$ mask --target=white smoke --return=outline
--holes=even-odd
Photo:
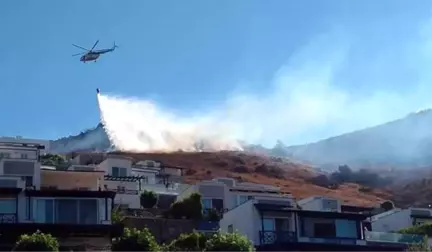
[[[424,65],[430,62],[425,55],[431,56],[430,37],[424,38],[422,33],[416,43],[408,43],[403,49],[395,48],[393,53],[398,53],[400,59],[412,62],[411,67],[416,67],[419,80],[415,83],[407,83],[408,88],[400,89],[371,88],[367,94],[357,94],[356,87],[343,88],[335,84],[341,81],[344,71],[351,63],[350,52],[357,49],[361,51],[363,42],[351,34],[340,30],[319,36],[300,50],[278,71],[266,92],[254,93],[234,92],[218,107],[200,111],[193,111],[193,116],[179,115],[163,109],[152,101],[135,98],[113,96],[100,94],[98,97],[102,120],[110,140],[117,148],[127,151],[176,151],[180,149],[187,151],[195,151],[199,149],[226,150],[241,150],[238,140],[243,140],[249,143],[259,143],[268,146],[274,144],[278,138],[289,144],[305,143],[309,141],[375,125],[399,118],[413,111],[431,105],[429,96],[431,89],[426,83],[432,79]],[[389,55],[390,45],[375,45],[386,47],[388,50],[371,58],[369,64],[376,64],[377,68],[398,65]],[[384,79],[398,78],[397,73],[378,73],[362,76],[365,83],[372,83],[386,75]]]

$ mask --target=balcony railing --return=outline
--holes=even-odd
[[[17,217],[16,219],[16,214],[6,214],[2,213],[1,215],[0,213],[0,223],[16,223]]]
[[[299,237],[298,240],[300,242],[314,243],[331,244],[353,245],[354,245],[358,244],[358,240],[360,240],[356,238],[338,237]]]
[[[116,192],[119,194],[125,194],[134,195],[138,195],[138,190],[124,189],[109,189]]]
[[[380,232],[370,231],[366,231],[365,234],[365,239],[368,241],[376,242],[397,243],[417,243],[422,242],[424,241],[424,237],[420,235],[404,234],[396,233]]]
[[[260,243],[263,244],[288,243],[295,242],[297,242],[297,240],[295,232],[289,231],[260,231],[259,233],[260,239]]]

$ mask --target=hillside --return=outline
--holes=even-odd
[[[314,143],[296,146],[292,146],[283,148],[286,155],[295,159],[304,160],[323,167],[333,167],[340,164],[347,164],[353,167],[369,168],[382,167],[416,167],[432,165],[432,155],[430,151],[432,144],[432,110],[427,110],[411,114],[404,118],[374,127],[349,133],[323,140]]]
[[[284,191],[291,192],[296,197],[301,198],[313,195],[325,195],[341,199],[347,202],[359,205],[371,205],[386,199],[391,199],[401,206],[413,205],[420,206],[428,205],[432,200],[432,194],[428,193],[432,187],[432,155],[429,150],[432,145],[432,110],[425,110],[391,122],[377,126],[308,144],[297,146],[286,146],[280,141],[272,148],[265,148],[259,145],[250,145],[243,143],[245,152],[189,153],[180,152],[167,154],[126,154],[139,159],[156,159],[168,164],[188,167],[187,181],[194,182],[220,176],[234,177],[245,181],[269,184],[280,186]],[[366,192],[360,192],[362,186],[352,183],[342,183],[338,189],[331,189],[311,183],[311,178],[317,175],[320,170],[335,170],[340,164],[346,164],[355,169],[368,168],[378,173],[382,176],[394,178],[392,185],[386,185],[386,190],[373,189]],[[51,152],[58,153],[67,153],[75,151],[96,152],[108,152],[113,149],[109,140],[101,124],[75,136],[65,137],[51,142]],[[284,158],[271,158],[274,156]],[[264,173],[259,171],[264,168]]]
[[[192,153],[178,152],[176,153],[142,153],[138,154],[130,153],[121,153],[123,154],[132,157],[136,160],[144,160],[146,159],[157,160],[166,164],[180,166],[189,168],[185,172],[186,181],[192,183],[217,177],[230,177],[247,182],[260,183],[278,186],[282,188],[283,191],[292,193],[294,197],[301,198],[318,195],[324,195],[337,198],[351,204],[360,205],[374,205],[392,196],[379,190],[375,190],[366,193],[359,191],[360,186],[355,184],[345,184],[334,190],[311,184],[308,180],[320,174],[310,167],[280,158],[272,158],[263,156],[247,154],[240,152]]]
[[[279,140],[273,148],[265,148],[259,145],[250,145],[242,142],[245,151],[255,153],[290,158],[303,161],[320,168],[331,170],[341,164],[347,164],[352,167],[357,168],[407,167],[419,167],[432,165],[432,155],[429,150],[432,146],[432,110],[427,110],[411,114],[404,118],[373,127],[333,137],[313,143],[295,146],[286,146]],[[71,136],[51,141],[51,151],[55,153],[65,153],[75,151],[95,151],[104,152],[112,149],[111,144],[101,124],[96,127],[85,131],[75,136]]]

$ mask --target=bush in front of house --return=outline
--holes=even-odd
[[[152,208],[157,204],[158,198],[156,193],[152,191],[145,190],[145,191],[141,193],[140,198],[140,205],[144,208]]]
[[[205,251],[255,251],[255,248],[251,241],[245,236],[238,233],[222,233],[218,232],[209,238],[206,243],[206,247]]]
[[[118,209],[113,209],[111,215],[111,222],[114,224],[118,224],[123,223],[124,217],[125,219],[124,213],[117,208]]]
[[[59,243],[57,239],[50,234],[46,234],[42,233],[38,231],[30,235],[25,234],[20,236],[13,249],[13,251],[59,251]]]
[[[154,237],[148,229],[146,228],[142,230],[132,229],[125,228],[122,236],[113,240],[111,250],[114,251],[160,251],[160,248]]]
[[[167,251],[204,251],[207,239],[207,237],[205,234],[196,232],[191,232],[193,233],[186,234],[182,234],[176,239],[171,242],[166,248]]]
[[[415,244],[410,244],[408,247],[407,252],[432,252],[432,250],[429,246],[428,242],[427,237],[423,240],[423,242]]]
[[[166,214],[168,217],[172,217],[176,219],[181,219],[183,218],[197,220],[201,220],[203,216],[202,215],[202,210],[201,195],[197,193],[192,193],[189,197],[184,199],[180,201],[174,202],[169,209]]]

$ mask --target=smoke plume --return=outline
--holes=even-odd
[[[243,92],[238,90],[230,94],[216,107],[200,111],[194,111],[189,115],[179,115],[162,108],[150,100],[101,94],[98,97],[102,120],[109,138],[118,149],[129,151],[176,151],[180,149],[186,151],[207,150],[241,150],[238,140],[269,146],[280,140],[287,144],[300,144],[383,123],[404,116],[409,113],[430,106],[430,89],[428,84],[431,79],[430,70],[425,67],[430,66],[431,46],[430,39],[424,32],[430,25],[413,28],[418,32],[413,32],[409,38],[405,38],[406,34],[385,34],[385,25],[382,36],[394,36],[397,43],[393,41],[386,44],[370,42],[369,34],[341,28],[318,36],[302,47],[276,72],[267,89],[256,92]]]

